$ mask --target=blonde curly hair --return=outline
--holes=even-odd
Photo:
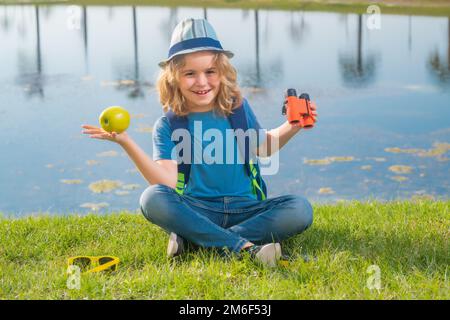
[[[185,64],[185,55],[181,55],[175,57],[171,60],[162,68],[157,81],[157,88],[159,96],[164,112],[171,110],[178,116],[186,116],[189,112],[185,100],[179,88],[180,73]],[[211,51],[214,56],[213,62],[218,71],[220,78],[220,86],[218,94],[215,101],[215,110],[226,116],[230,115],[233,109],[241,105],[243,98],[239,87],[237,83],[237,74],[236,70],[231,64],[228,58],[224,53]]]

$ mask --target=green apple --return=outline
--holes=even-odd
[[[105,131],[112,132],[120,133],[124,131],[128,128],[130,121],[130,116],[127,110],[122,107],[118,106],[112,106],[105,109],[101,114],[99,118],[100,125]]]

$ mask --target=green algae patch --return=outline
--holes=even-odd
[[[398,182],[403,182],[408,180],[408,178],[403,176],[391,176],[390,179],[391,179]]]
[[[395,147],[391,148],[385,148],[384,150],[385,152],[396,153],[402,153],[413,154],[417,154],[421,152],[425,152],[425,150],[423,149],[418,149],[414,148],[404,149],[398,147]]]
[[[328,187],[323,187],[325,188],[320,188],[318,192],[320,194],[333,194],[335,193],[333,189]]]
[[[92,210],[93,211],[97,211],[101,209],[101,208],[108,207],[109,205],[109,204],[105,202],[100,202],[102,203],[84,203],[79,206],[83,208],[88,208]]]
[[[138,184],[125,184],[127,185],[123,185],[122,188],[122,189],[127,190],[134,190],[140,188],[140,185]]]
[[[74,185],[75,184],[81,184],[83,181],[79,179],[61,179],[60,182],[64,184]]]
[[[100,164],[100,162],[96,160],[87,160],[86,163],[88,166],[92,166]]]
[[[408,174],[412,172],[413,168],[411,166],[401,165],[394,165],[387,168],[391,171],[395,173],[404,174]]]
[[[394,153],[412,154],[421,157],[435,157],[439,161],[448,161],[448,158],[443,156],[450,150],[450,143],[444,142],[435,142],[430,149],[409,148],[405,148],[393,147],[384,149],[385,152]]]
[[[89,187],[90,190],[95,193],[103,193],[110,192],[118,188],[122,185],[122,182],[117,180],[112,180],[102,179],[104,180],[97,181],[90,184]]]
[[[118,152],[113,150],[109,151],[107,151],[99,153],[95,156],[99,157],[114,157],[118,156]]]
[[[329,165],[334,162],[351,162],[355,160],[356,159],[352,156],[331,156],[333,157],[328,157],[321,159],[305,159],[304,162],[305,164],[314,165]]]

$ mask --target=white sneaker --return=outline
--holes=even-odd
[[[246,250],[251,254],[252,259],[253,257],[257,261],[263,264],[272,267],[276,267],[277,263],[281,258],[282,254],[281,249],[281,245],[278,243],[271,243],[269,244],[259,246],[255,245]]]
[[[170,232],[169,240],[167,248],[167,256],[170,258],[176,257],[184,252],[184,239],[176,234],[172,232],[171,234]]]

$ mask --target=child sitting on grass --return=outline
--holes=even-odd
[[[165,114],[157,120],[153,132],[153,160],[149,158],[127,133],[109,133],[98,127],[84,125],[84,132],[94,138],[110,140],[121,145],[150,185],[142,194],[140,200],[141,211],[148,220],[170,233],[167,254],[171,258],[184,252],[188,243],[203,247],[216,247],[238,253],[246,250],[256,261],[274,267],[281,256],[280,241],[305,231],[312,223],[313,217],[312,206],[307,200],[299,196],[290,195],[268,198],[265,184],[260,174],[256,156],[267,157],[276,152],[290,140],[302,128],[286,122],[274,130],[263,132],[248,103],[242,96],[237,83],[237,72],[228,60],[234,54],[223,49],[212,26],[205,19],[185,19],[179,23],[173,31],[168,58],[160,63],[161,70],[157,87]],[[258,139],[243,145],[215,141],[215,160],[198,154],[197,150],[207,149],[209,142],[203,140],[205,133],[214,133],[214,137],[229,137],[229,130],[256,130]],[[232,163],[219,158],[227,157],[230,161],[229,154],[240,156],[243,161],[239,161],[233,156]],[[176,144],[175,133],[181,133],[182,141]],[[314,121],[318,114],[313,110]]]

